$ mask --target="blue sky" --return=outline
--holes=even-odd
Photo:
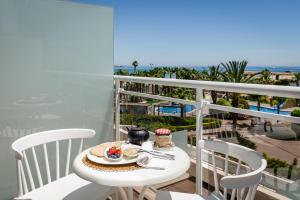
[[[300,66],[300,0],[253,0],[249,1],[239,0],[74,0],[82,2],[114,7],[115,39],[115,65],[130,65],[133,60],[138,60],[141,65],[148,65],[152,63],[158,66],[166,65],[170,66],[174,65],[179,66],[185,65],[198,66],[216,65],[230,60],[245,59],[249,61],[249,65],[254,66]]]

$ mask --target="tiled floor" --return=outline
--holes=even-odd
[[[159,189],[160,190],[168,191],[172,191],[188,193],[195,193],[196,184],[195,183],[195,178],[191,177],[189,178],[178,182]],[[204,184],[203,187],[204,187],[203,191],[204,195],[208,195],[209,193],[209,191],[213,191],[214,189],[213,187],[208,185],[209,184]],[[267,199],[266,196],[262,197],[258,192],[255,197],[255,200],[275,200],[270,198]],[[139,194],[135,193],[135,199],[137,199],[138,195]],[[150,200],[155,200],[153,199],[147,199]]]

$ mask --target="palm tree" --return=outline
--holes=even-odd
[[[222,80],[221,72],[222,74],[222,72],[219,65],[217,66],[212,66],[208,67],[208,70],[204,72],[206,75],[206,80],[213,81],[218,81]],[[214,105],[215,103],[216,105],[217,99],[217,92],[213,90],[211,92],[211,97]]]
[[[274,96],[273,98],[272,96],[271,103],[272,104],[274,105],[275,104],[277,109],[275,110],[277,110],[277,114],[280,114],[280,107],[287,99],[283,97],[278,97]]]
[[[221,73],[221,77],[222,76],[224,81],[226,82],[241,83],[251,83],[253,78],[256,74],[249,75],[245,74],[245,70],[247,66],[248,62],[245,60],[242,61],[230,61],[227,63],[221,63],[221,65],[224,69],[224,73]],[[239,98],[240,94],[236,93],[233,93],[232,96],[232,106],[235,107],[239,107]],[[237,122],[238,114],[236,113],[231,113],[231,114],[233,121],[233,126],[234,130],[235,130]]]
[[[271,76],[272,74],[270,70],[266,69],[265,69],[260,72],[261,76],[260,79],[260,83],[265,84],[271,84],[273,82]]]
[[[261,74],[261,77],[257,79],[256,80],[255,82],[259,84],[272,84],[273,82],[271,76],[272,74],[270,70],[266,69],[262,70],[259,74]],[[258,111],[260,111],[261,105],[261,95],[253,95],[256,97],[257,101],[257,107]]]
[[[294,73],[294,80],[297,86],[298,87],[299,87],[300,77],[300,73],[298,72],[299,73]]]
[[[137,60],[133,61],[132,65],[134,68],[134,74],[136,71],[136,69],[138,66],[139,65]]]
[[[294,79],[297,86],[298,88],[300,84],[299,85],[300,79],[300,73],[298,72],[299,73],[294,73]],[[300,103],[300,100],[298,99],[296,99],[296,101],[297,107]]]

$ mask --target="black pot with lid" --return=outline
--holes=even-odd
[[[150,135],[147,129],[143,127],[126,127],[128,132],[128,139],[130,143],[137,145],[142,145],[142,143],[148,141]]]

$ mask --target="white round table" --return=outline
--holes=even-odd
[[[189,169],[190,165],[190,159],[187,153],[178,147],[174,147],[172,151],[162,151],[167,153],[171,153],[175,155],[175,160],[170,160],[160,159],[160,160],[165,168],[165,170],[146,169],[140,169],[129,171],[112,172],[96,170],[89,167],[85,165],[82,161],[83,157],[91,150],[89,149],[85,150],[76,157],[73,163],[73,168],[75,173],[80,177],[86,180],[102,185],[112,186],[119,187],[128,187],[129,189],[128,199],[132,200],[133,196],[132,191],[132,187],[140,186],[144,187],[140,195],[139,199],[142,199],[145,191],[150,185],[158,184],[172,180],[182,175]],[[157,157],[152,159],[158,159]]]

